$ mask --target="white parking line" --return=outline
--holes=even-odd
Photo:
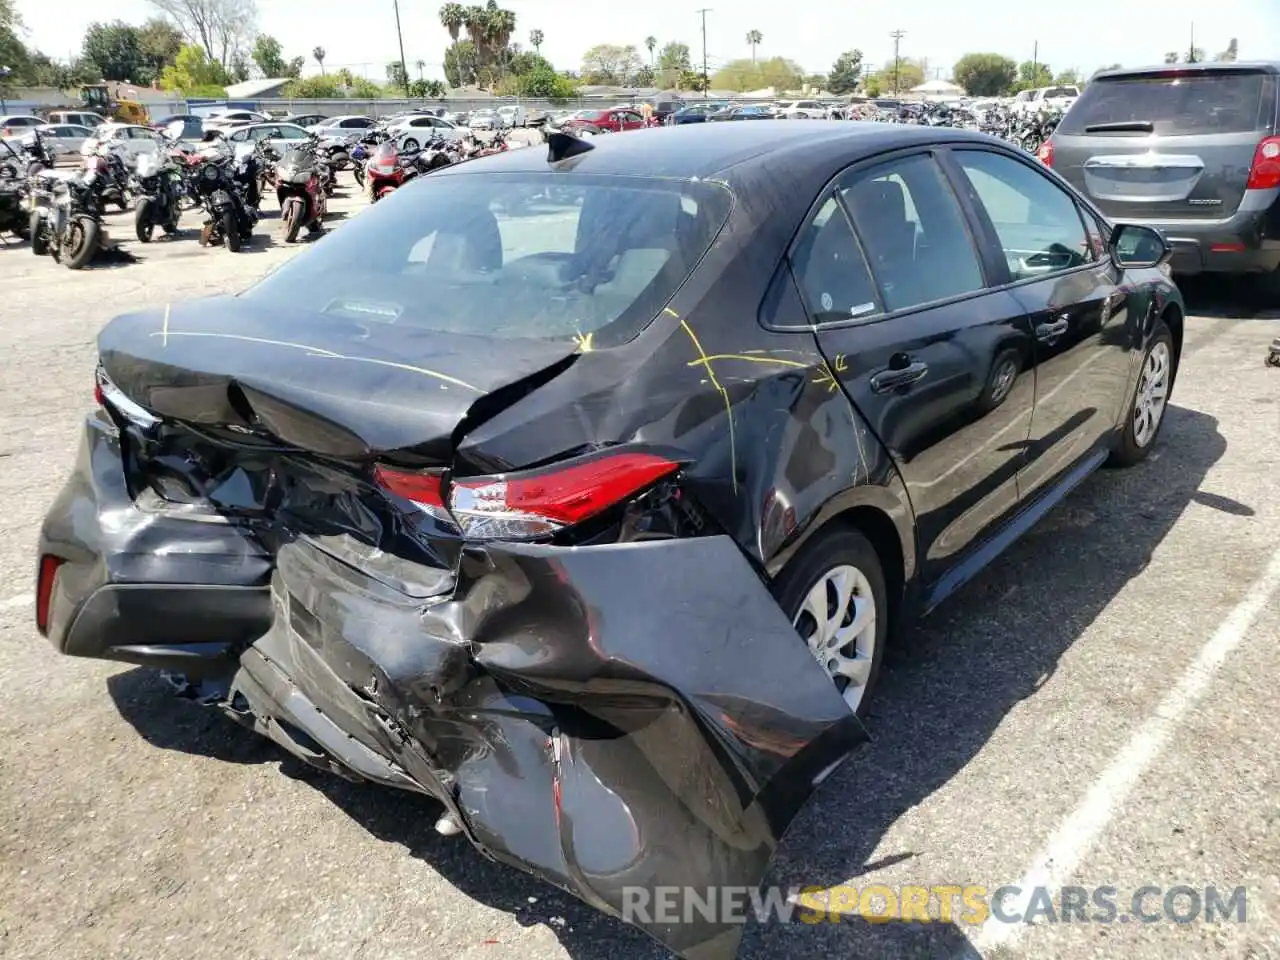
[[[1034,890],[1040,886],[1054,891],[1070,878],[1141,777],[1165,747],[1185,715],[1204,697],[1215,675],[1226,658],[1241,644],[1253,623],[1280,587],[1280,550],[1271,557],[1266,569],[1222,622],[1174,686],[1093,783],[1080,805],[1062,822],[1017,885],[1022,894],[1005,903],[1004,915],[1025,913]],[[969,960],[1001,946],[1008,947],[1027,931],[1026,924],[1003,923],[991,916],[971,939],[971,946],[957,952],[955,960]]]
[[[33,594],[28,593],[9,598],[0,602],[0,610],[5,610],[17,608],[33,603],[35,599]]]

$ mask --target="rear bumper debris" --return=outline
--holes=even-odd
[[[271,558],[223,526],[176,519],[142,522],[111,497],[110,438],[92,430],[78,469],[47,522],[41,549],[65,557],[49,637],[60,650],[109,657],[141,626],[119,588],[128,552],[145,549],[154,562],[184,564],[199,554],[217,581],[190,577],[170,596],[241,596],[252,615],[215,618],[211,629],[238,628],[196,682],[200,696],[309,764],[344,776],[432,795],[480,851],[565,889],[601,910],[633,922],[681,956],[709,960],[734,956],[742,929],[736,918],[695,915],[675,924],[627,915],[637,892],[676,887],[695,892],[758,887],[780,838],[816,785],[863,738],[863,730],[733,540],[722,536],[576,547],[507,543],[466,549],[453,594],[434,602],[408,596],[350,567],[304,537],[285,542]],[[147,643],[208,635],[177,602],[145,633]],[[176,582],[160,565],[130,584]],[[268,595],[265,616],[246,598]],[[241,568],[238,583],[225,562],[236,556]]]

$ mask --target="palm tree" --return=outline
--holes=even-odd
[[[419,75],[419,81],[423,81],[423,73],[425,65],[425,61],[421,59],[418,59],[415,65]]]
[[[324,62],[326,55],[325,49],[321,46],[316,46],[313,50],[312,55],[318,62],[323,76],[325,75]]]
[[[440,22],[447,30],[454,45],[458,42],[460,31],[465,21],[466,12],[460,3],[453,2],[443,4],[439,11]]]
[[[746,42],[751,46],[752,52],[752,57],[753,65],[756,61],[756,49],[759,44],[762,43],[763,37],[760,31],[756,30],[750,30],[746,36]]]
[[[486,34],[487,22],[487,15],[485,9],[477,4],[464,8],[463,15],[463,24],[476,50],[478,64],[484,64],[487,51],[487,38]]]
[[[540,55],[540,48],[545,39],[543,32],[539,29],[535,29],[530,32],[529,39],[531,45],[535,48],[535,52]]]
[[[650,35],[645,38],[644,44],[650,54],[651,66],[654,64],[654,52],[658,42],[654,36]]]

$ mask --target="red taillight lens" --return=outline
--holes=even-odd
[[[616,453],[539,470],[454,481],[449,490],[450,509],[466,536],[477,539],[527,538],[546,535],[562,527],[580,523],[629,498],[651,484],[677,471],[680,464],[653,454],[632,451]]]
[[[1280,187],[1280,136],[1264,138],[1256,148],[1246,189],[1272,189]]]
[[[43,555],[39,562],[36,602],[36,622],[37,628],[42,635],[47,635],[48,628],[50,607],[58,569],[64,562],[62,558],[52,555]]]
[[[374,480],[382,488],[413,503],[425,512],[438,519],[446,522],[453,523],[443,496],[443,482],[440,472],[410,472],[379,465],[374,468]]]
[[[1051,139],[1043,141],[1037,152],[1037,157],[1040,162],[1048,167],[1053,167],[1054,151],[1053,143]]]

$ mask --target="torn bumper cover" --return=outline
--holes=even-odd
[[[678,954],[693,958],[733,957],[742,931],[731,917],[665,925],[625,915],[638,890],[680,887],[704,896],[714,888],[759,886],[778,840],[816,784],[861,739],[861,727],[732,540],[720,536],[582,547],[506,544],[469,548],[463,555],[456,588],[445,600],[425,605],[348,566],[303,537],[279,545],[258,635],[204,661],[225,669],[204,671],[223,709],[313,765],[350,777],[418,791],[439,798],[480,851],[563,888],[602,910],[632,921]],[[49,637],[66,652],[103,656],[64,642],[124,560],[113,552],[121,544],[162,558],[174,554],[164,543],[120,532],[159,523],[113,497],[109,470],[95,471],[93,431],[80,467],[47,525],[41,547],[68,558],[59,579]],[[156,613],[118,604],[96,629],[120,638],[135,630],[177,646],[186,630],[208,630],[177,610],[165,611],[168,633],[146,623]],[[219,556],[208,568],[222,571],[231,542],[227,526],[166,518],[178,557]],[[263,597],[261,554],[245,546],[240,584],[185,582],[182,587],[231,586]],[[175,587],[174,577],[153,568],[150,583],[133,582],[144,599]]]

